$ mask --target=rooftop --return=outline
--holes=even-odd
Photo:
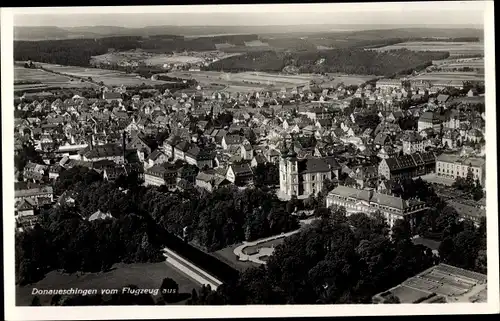
[[[471,165],[474,167],[484,167],[485,165],[485,160],[484,158],[472,157],[462,157],[456,154],[442,153],[444,154],[439,155],[436,160],[439,161],[448,163],[452,163],[466,165]]]
[[[308,173],[329,172],[331,169],[329,163],[326,159],[322,158],[316,158],[310,157],[298,161],[298,172],[302,174]]]
[[[363,200],[370,203],[374,203],[379,205],[397,209],[403,211],[413,206],[424,205],[424,203],[420,201],[416,200],[403,200],[402,198],[380,193],[375,192],[371,190],[358,189],[346,186],[339,185],[327,195],[330,196],[335,196],[333,195],[349,198],[356,200]]]
[[[16,190],[15,193],[15,198],[36,196],[46,194],[52,194],[53,190],[52,186],[44,186],[42,187],[35,188],[20,190]]]
[[[89,159],[106,157],[121,156],[123,155],[123,151],[122,147],[116,144],[107,144],[103,145],[99,145],[94,147],[87,147],[82,150],[79,152],[87,158]]]

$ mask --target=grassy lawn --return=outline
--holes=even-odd
[[[88,289],[106,289],[117,289],[121,290],[122,287],[132,284],[144,289],[155,289],[160,287],[163,278],[169,277],[175,280],[179,286],[179,293],[191,293],[193,288],[198,290],[200,285],[164,262],[157,263],[144,263],[124,264],[122,263],[114,265],[114,269],[108,272],[76,274],[66,274],[55,271],[48,273],[44,279],[34,284],[16,288],[16,305],[21,306],[30,305],[32,300],[31,292],[33,288],[44,289],[67,289],[71,288]],[[50,305],[52,296],[39,296],[42,305]],[[175,304],[184,304],[183,300]]]
[[[412,240],[415,245],[420,244],[425,246],[431,249],[432,250],[438,250],[441,242],[426,238],[419,237]]]
[[[278,245],[283,243],[285,239],[286,238],[278,238],[280,239],[271,240],[254,246],[250,246],[243,249],[243,253],[250,255],[252,254],[250,253],[257,253],[260,248],[270,248],[274,246],[275,247]]]
[[[237,246],[242,245],[239,243],[211,253],[211,255],[231,266],[239,271],[243,271],[247,269],[253,267],[257,267],[261,265],[253,262],[247,262],[239,261],[233,251]]]

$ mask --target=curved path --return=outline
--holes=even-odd
[[[284,233],[266,238],[254,241],[248,242],[243,242],[243,244],[237,247],[232,252],[237,256],[240,261],[250,261],[259,264],[265,264],[267,263],[259,258],[265,256],[270,256],[274,252],[274,248],[261,248],[257,254],[249,255],[243,253],[243,249],[250,246],[254,246],[263,243],[273,240],[284,238],[297,233],[301,230],[299,229],[286,233]]]

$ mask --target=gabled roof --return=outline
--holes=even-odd
[[[121,99],[122,97],[122,95],[120,93],[116,92],[105,92],[103,96],[105,100],[106,99]]]
[[[36,205],[36,201],[33,200],[33,199],[27,198],[29,199],[24,199],[20,201],[16,204],[16,210],[19,211],[33,210],[34,209]]]
[[[15,196],[16,198],[25,197],[34,197],[40,195],[49,194],[53,194],[53,190],[52,186],[41,186],[43,187],[31,188],[32,189],[16,190],[15,192]]]
[[[252,175],[253,173],[251,168],[248,163],[244,163],[240,164],[234,164],[230,165],[230,167],[233,171],[235,175]]]
[[[415,131],[406,131],[401,135],[400,139],[401,141],[412,142],[417,142],[422,140],[422,137]]]
[[[298,160],[298,170],[299,174],[312,173],[318,173],[329,172],[331,169],[328,162],[323,158],[316,158],[310,157],[304,159]]]
[[[265,164],[267,161],[265,157],[261,154],[256,154],[254,157],[254,158],[258,165],[259,164]]]
[[[437,97],[437,101],[439,102],[443,102],[443,103],[449,100],[450,96],[449,95],[439,94]]]
[[[98,211],[91,215],[88,219],[88,221],[101,220],[102,220],[110,218],[114,218],[113,217],[110,213],[104,213],[99,210]]]
[[[159,149],[157,149],[153,151],[147,158],[147,160],[149,160],[156,161],[159,157],[163,155],[164,156],[166,155]]]
[[[419,122],[422,121],[434,123],[438,121],[439,121],[438,117],[435,113],[430,111],[426,111],[420,116],[418,120]]]
[[[224,137],[224,141],[229,145],[234,145],[239,144],[243,141],[243,137],[238,135],[227,135],[225,136]]]
[[[85,148],[81,151],[79,153],[89,159],[105,157],[121,156],[123,155],[123,151],[122,147],[116,144],[106,144],[102,145],[98,145],[91,148],[90,146]]]
[[[436,159],[435,155],[431,152],[422,153],[418,152],[409,155],[405,155],[392,157],[385,160],[388,166],[390,171],[395,171],[412,168],[421,165],[429,165],[435,163]]]
[[[175,149],[182,150],[180,151],[186,152],[191,146],[190,142],[184,141],[182,141],[175,145]]]
[[[385,145],[390,139],[389,135],[383,132],[379,132],[376,136],[374,140],[374,143],[378,145]]]

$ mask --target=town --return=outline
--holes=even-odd
[[[241,55],[199,54],[205,62],[183,68],[158,60],[164,71],[159,76],[120,82],[125,73],[108,84],[105,73],[91,68],[139,67],[138,63],[113,58],[114,51],[93,58],[90,69],[64,68],[35,60],[18,62],[16,72],[82,79],[73,87],[33,89],[39,84],[19,83],[16,92],[14,103],[15,125],[15,158],[16,280],[20,297],[26,284],[35,284],[48,273],[95,273],[109,270],[117,264],[145,264],[172,271],[156,280],[161,284],[160,303],[215,304],[419,303],[436,302],[484,302],[486,298],[486,121],[484,63],[481,57],[442,57],[407,75],[360,77],[350,84],[351,74],[216,71],[209,66],[233,59],[243,59]],[[94,305],[98,301],[52,298],[51,305]],[[123,297],[108,304],[161,304],[146,297],[133,302]],[[40,305],[40,298],[29,297],[24,305]],[[143,52],[126,52],[123,57]]]

